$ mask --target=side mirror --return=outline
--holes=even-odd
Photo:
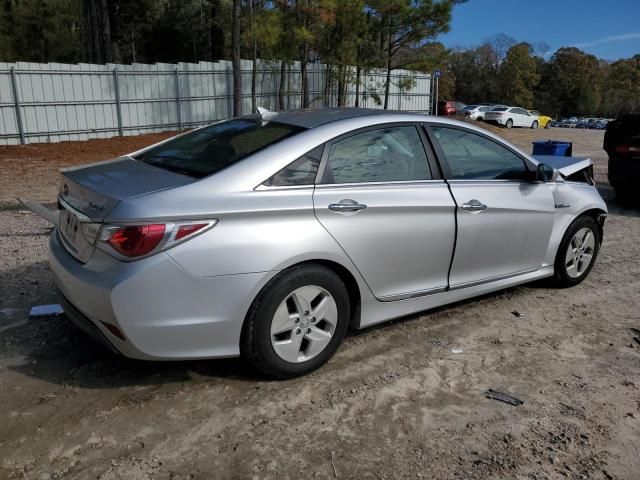
[[[554,181],[556,177],[555,174],[555,170],[551,167],[543,163],[539,163],[537,169],[536,176],[536,180],[544,182],[549,182]]]

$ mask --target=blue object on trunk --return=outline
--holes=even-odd
[[[556,141],[549,140],[545,141],[533,141],[533,155],[542,155],[561,156],[565,156],[570,157],[572,154],[572,143],[565,141]]]

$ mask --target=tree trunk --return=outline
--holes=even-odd
[[[85,0],[85,4],[87,23],[87,38],[89,46],[88,50],[89,56],[89,61],[92,63],[103,63],[100,33],[100,28],[96,3],[96,0]]]
[[[359,64],[356,67],[356,83],[355,100],[354,107],[359,107],[360,86],[361,78],[361,68]]]
[[[332,81],[331,77],[332,69],[331,64],[326,64],[325,74],[324,97],[324,106],[327,107],[331,106],[331,85]]]
[[[217,21],[219,14],[220,0],[212,0],[211,3],[210,37],[211,45],[211,60],[216,61],[221,59],[224,57],[225,37],[224,33]]]
[[[241,82],[240,39],[240,17],[241,7],[240,0],[233,0],[232,21],[232,56],[233,78],[233,113],[234,117],[242,115]]]
[[[343,107],[345,102],[344,99],[344,92],[345,70],[345,65],[338,65],[338,97],[337,101],[338,107]]]
[[[107,0],[101,0],[100,5],[101,28],[102,46],[104,58],[103,57],[104,63],[108,63],[113,62],[113,56],[111,40],[111,31],[109,13],[107,2]]]
[[[390,88],[391,79],[392,63],[392,38],[391,33],[389,33],[387,55],[387,68],[385,88],[384,109],[388,109],[388,105]]]
[[[281,62],[280,79],[278,93],[278,107],[280,111],[285,110],[285,103],[284,96],[285,92],[286,72],[286,68],[287,64],[284,58]]]
[[[250,12],[250,18],[252,34],[252,63],[251,86],[251,96],[252,108],[251,113],[257,112],[256,86],[257,68],[257,38],[255,30],[255,21],[254,0],[249,0]]]
[[[308,72],[307,66],[308,64],[308,44],[309,43],[305,42],[302,59],[301,60],[301,75],[302,97],[301,102],[302,108],[309,108],[309,95]]]

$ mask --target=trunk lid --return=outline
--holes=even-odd
[[[59,195],[59,204],[61,208],[58,225],[58,231],[62,243],[70,254],[83,263],[90,259],[94,251],[94,238],[87,237],[87,224],[101,223],[118,202],[124,199],[149,193],[185,185],[194,182],[194,178],[175,173],[142,163],[127,157],[61,170],[61,181]]]
[[[87,217],[92,221],[102,221],[119,201],[127,198],[157,191],[181,186],[194,182],[194,178],[179,174],[137,161],[128,157],[82,166],[69,168],[60,170],[62,177],[59,194],[61,199],[74,209]]]
[[[560,172],[561,175],[566,178],[582,170],[591,168],[592,164],[591,158],[572,157],[545,155],[535,155],[532,157],[540,162],[545,164]]]

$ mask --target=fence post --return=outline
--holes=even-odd
[[[18,90],[16,74],[14,65],[10,68],[12,89],[14,98],[16,120],[21,144],[25,145],[25,136],[23,126],[21,108]]]
[[[179,68],[178,64],[175,69],[175,94],[176,100],[177,116],[178,130],[182,129],[181,101],[180,85]]]
[[[123,129],[122,118],[121,105],[119,85],[119,81],[118,70],[117,65],[113,71],[114,86],[116,106],[116,110],[119,136],[123,137]]]

